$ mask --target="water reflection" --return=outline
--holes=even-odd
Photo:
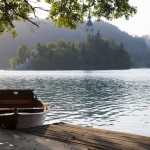
[[[4,89],[13,88],[23,89],[26,88],[34,89],[39,98],[46,102],[50,104],[51,110],[46,120],[46,123],[61,122],[59,121],[79,124],[88,126],[97,127],[114,130],[126,131],[127,132],[145,135],[149,135],[150,137],[150,132],[149,128],[150,124],[150,114],[149,110],[150,106],[150,99],[149,101],[150,93],[150,70],[142,70],[137,70],[108,71],[45,71],[41,72],[35,71],[6,71],[0,72],[0,88]]]

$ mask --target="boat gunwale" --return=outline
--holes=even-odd
[[[41,114],[48,113],[49,112],[49,108],[47,104],[46,107],[47,105],[46,110],[44,107],[40,107],[26,108],[3,108],[1,109],[0,107],[0,111],[2,110],[3,111],[7,110],[5,111],[13,110],[17,109],[18,110],[17,114],[20,115],[27,114],[25,115],[30,114],[28,115],[35,114]],[[40,109],[42,110],[39,112],[19,112],[19,110],[39,110],[37,109],[41,110]],[[10,112],[9,114],[9,112],[5,113],[2,113],[0,112],[0,116],[2,116],[8,114],[9,115],[10,114],[14,114],[14,112]]]

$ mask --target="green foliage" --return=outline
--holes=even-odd
[[[76,42],[75,43],[67,42],[61,40],[54,43],[49,43],[46,45],[42,45],[39,43],[36,44],[37,51],[32,57],[29,69],[44,70],[74,70],[85,69],[89,70],[93,69],[97,70],[104,69],[128,69],[131,67],[131,63],[130,58],[128,54],[124,49],[124,45],[122,43],[118,45],[112,40],[111,39],[112,42],[103,40],[101,36],[100,35],[91,37],[88,37],[88,41],[86,43],[82,43]],[[42,47],[42,53],[38,50]],[[113,42],[113,47],[112,48],[112,44]]]
[[[17,52],[17,56],[19,59],[19,63],[24,63],[27,58],[30,58],[31,54],[31,52],[25,45],[21,45],[18,49]]]
[[[129,0],[108,0],[110,1],[102,0],[98,0],[100,1],[94,0],[45,0],[45,3],[50,6],[50,10],[47,10],[42,7],[40,7],[34,6],[34,2],[39,3],[40,3],[40,0],[34,0],[32,4],[31,2],[27,0],[1,0],[0,3],[0,32],[1,36],[4,32],[11,32],[13,37],[15,37],[17,33],[13,30],[15,26],[13,21],[28,21],[34,25],[38,26],[38,23],[30,17],[31,12],[34,16],[34,18],[38,18],[36,12],[38,9],[49,12],[47,19],[52,19],[57,27],[61,27],[63,26],[67,28],[75,29],[77,27],[78,23],[83,23],[84,21],[84,17],[87,16],[88,11],[90,10],[92,15],[96,17],[98,21],[99,20],[103,17],[107,19],[111,20],[115,18],[123,17],[124,16],[127,20],[128,18],[136,13],[136,7],[132,6],[129,5]]]
[[[22,64],[26,61],[26,59],[31,57],[31,52],[25,45],[21,45],[20,47],[19,45],[16,55],[17,56],[10,59],[9,60],[10,67],[14,69],[17,65]]]
[[[14,37],[16,36],[16,32],[13,30],[12,30],[14,27],[14,23],[12,22],[16,20],[18,21],[22,21],[20,20],[24,21],[26,20],[30,21],[29,17],[29,13],[32,11],[32,7],[31,9],[29,2],[28,4],[28,1],[16,0],[1,0],[0,3],[0,32],[1,36],[4,32],[8,32],[10,31],[12,32],[12,36]]]
[[[150,51],[149,50],[145,50],[141,51],[142,50],[137,50],[136,52],[132,51],[131,53],[130,51],[131,58],[133,62],[133,66],[137,68],[150,68]]]
[[[9,58],[9,63],[11,68],[14,69],[15,69],[15,68],[17,65],[17,59],[15,58],[11,58],[10,60]]]

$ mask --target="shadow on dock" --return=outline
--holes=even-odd
[[[58,123],[50,125],[46,125],[25,129],[21,130],[21,132],[23,132],[34,135],[42,137],[56,141],[63,142],[69,144],[75,145],[86,149],[89,150],[138,150],[150,150],[150,137],[148,137],[136,135],[124,133],[111,131],[107,130],[97,129],[76,125],[61,123]]]
[[[87,150],[87,149],[74,145],[65,143],[63,142],[58,141],[49,139],[46,139],[42,137],[34,135],[24,133],[16,131],[17,130],[12,130],[0,129],[0,150]]]

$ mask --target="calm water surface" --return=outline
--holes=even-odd
[[[39,98],[46,102],[50,104],[51,110],[46,119],[46,123],[62,122],[78,124],[92,127],[96,128],[100,128],[119,131],[143,135],[150,136],[150,69],[132,69],[130,70],[125,70],[117,71],[119,70],[107,71],[0,71],[0,89],[34,89]]]

